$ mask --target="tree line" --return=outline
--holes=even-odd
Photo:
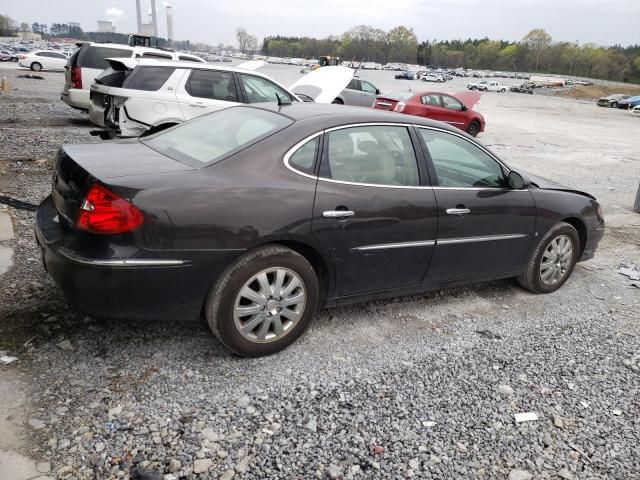
[[[589,77],[610,80],[640,83],[640,45],[603,47],[592,43],[554,42],[551,36],[542,29],[533,29],[519,41],[492,40],[488,38],[446,41],[430,40],[419,42],[412,29],[400,26],[386,32],[366,25],[361,25],[351,29],[340,36],[331,36],[321,39],[302,37],[271,36],[263,40],[262,55],[284,57],[317,58],[322,55],[340,56],[344,60],[369,61],[383,64],[393,62],[426,65],[434,65],[451,68],[463,67],[473,69],[549,73]]]

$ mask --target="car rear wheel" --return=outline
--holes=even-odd
[[[553,227],[549,231],[538,244],[530,256],[524,271],[517,279],[519,284],[526,289],[536,293],[550,293],[560,288],[567,280],[571,274],[578,259],[580,248],[579,234],[574,227],[564,222],[560,222]]]
[[[42,66],[41,64],[37,62],[33,62],[30,67],[31,70],[34,71],[38,72],[42,70]]]
[[[610,104],[611,108],[618,108],[618,102],[613,102]]]
[[[240,356],[251,357],[270,355],[287,347],[303,333],[311,322],[319,303],[319,282],[313,267],[305,258],[291,249],[276,245],[268,245],[247,253],[229,267],[212,288],[206,301],[206,318],[211,329],[225,347]]]
[[[338,104],[342,105],[345,103],[339,98],[335,98],[332,102],[332,104]]]
[[[467,133],[472,136],[475,137],[479,132],[480,128],[480,124],[475,120],[469,124],[469,125],[467,129]]]

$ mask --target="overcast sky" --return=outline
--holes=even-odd
[[[640,43],[638,28],[640,21],[640,0],[351,0],[171,0],[174,14],[175,39],[186,39],[214,44],[221,42],[235,44],[235,29],[240,25],[259,38],[274,34],[323,37],[329,35],[338,35],[358,24],[366,24],[387,30],[399,24],[414,28],[419,40],[436,39],[480,38],[486,36],[493,39],[519,40],[532,28],[544,28],[555,40],[589,42],[605,45]],[[0,13],[7,14],[18,22],[64,23],[80,22],[83,29],[89,31],[97,30],[96,20],[114,20],[118,32],[131,33],[136,29],[135,0],[0,0]],[[165,0],[157,0],[159,29],[160,36],[166,36]],[[149,11],[150,0],[142,0],[145,10]]]

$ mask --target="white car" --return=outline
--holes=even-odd
[[[24,55],[20,55],[18,62],[19,65],[37,72],[42,70],[63,71],[68,60],[67,56],[61,52],[49,50],[37,50]]]
[[[422,77],[422,81],[429,82],[436,82],[440,83],[445,81],[444,77],[440,75],[431,74],[427,74]]]
[[[199,63],[206,63],[203,59],[195,55],[156,48],[132,46],[122,44],[100,43],[88,43],[78,43],[78,48],[73,52],[65,69],[65,83],[60,98],[71,107],[85,111],[89,111],[90,95],[90,88],[96,77],[109,66],[107,58],[142,58],[173,61],[181,61]]]
[[[496,81],[490,81],[485,83],[482,87],[478,87],[478,90],[482,90],[486,92],[490,91],[495,92],[506,93],[509,89],[510,88],[504,85],[503,85]]]
[[[245,103],[312,101],[323,103],[331,103],[353,78],[354,70],[344,67],[325,67],[316,70],[301,78],[289,90],[266,75],[244,68],[130,59],[107,59],[111,66],[98,76],[91,87],[89,115],[92,122],[104,129],[98,132],[101,138],[132,137],[151,134],[210,112]]]

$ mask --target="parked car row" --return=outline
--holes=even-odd
[[[626,109],[631,110],[635,114],[637,113],[633,110],[637,107],[640,107],[640,95],[636,96],[627,95],[623,94],[613,94],[608,96],[599,98],[596,103],[599,107],[604,107]]]
[[[500,83],[496,81],[482,81],[478,83],[474,82],[467,84],[467,90],[475,90],[489,92],[489,91],[493,92],[497,92],[504,93],[509,91],[509,87]]]

